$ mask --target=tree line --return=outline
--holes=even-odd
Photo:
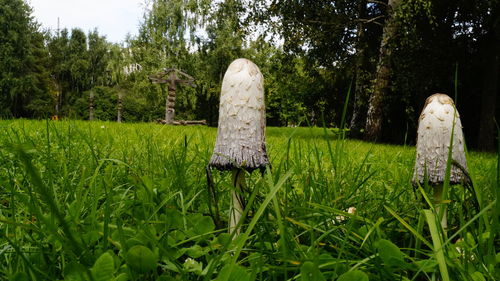
[[[267,124],[274,126],[308,125],[346,126],[351,137],[383,142],[413,143],[419,114],[426,97],[439,91],[455,98],[469,146],[487,150],[494,150],[496,132],[495,119],[499,119],[498,79],[499,75],[500,31],[499,0],[478,1],[396,0],[371,1],[367,0],[308,1],[288,0],[148,0],[137,36],[129,36],[121,43],[111,43],[96,30],[86,33],[80,29],[45,30],[33,19],[31,7],[24,0],[0,0],[0,116],[4,118],[46,118],[56,115],[63,118],[90,119],[89,107],[93,107],[93,118],[103,120],[117,120],[118,116],[125,122],[152,121],[164,117],[166,90],[164,85],[151,83],[148,77],[164,68],[176,68],[195,77],[197,88],[179,87],[176,102],[176,114],[179,119],[192,120],[205,119],[211,125],[217,125],[218,97],[224,72],[231,61],[239,57],[249,58],[259,66],[265,77],[266,90]]]

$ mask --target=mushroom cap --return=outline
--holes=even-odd
[[[428,182],[432,185],[442,184],[444,182],[453,125],[453,134],[452,160],[450,178],[450,184],[456,184],[463,183],[468,181],[467,173],[467,166],[464,147],[464,138],[460,118],[453,101],[450,97],[445,94],[438,93],[427,98],[424,107],[420,116],[417,134],[416,155],[416,159],[413,178],[413,183],[418,182],[424,184],[425,174],[427,174]],[[455,112],[455,120],[453,118]]]
[[[263,76],[257,66],[249,60],[241,58],[232,62],[229,66],[224,76],[222,84],[220,100],[218,126],[217,137],[214,151],[208,166],[223,170],[229,170],[233,168],[241,168],[251,171],[258,168],[262,169],[269,165],[269,161],[267,156],[265,142],[265,129],[266,125],[265,112]]]

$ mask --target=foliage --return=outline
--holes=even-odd
[[[31,8],[21,0],[1,0],[0,5],[0,43],[0,105],[1,103],[0,116],[5,117],[32,117],[37,110],[33,105],[30,107],[26,105],[33,103],[43,107],[46,105],[41,100],[46,96],[49,90],[49,80],[48,71],[46,65],[48,55],[43,45],[44,35],[38,30],[38,26],[31,17]]]
[[[92,280],[282,280],[435,280],[445,265],[451,280],[497,280],[500,276],[498,269],[498,217],[493,214],[496,202],[496,154],[469,153],[470,171],[481,206],[479,212],[462,207],[464,189],[459,185],[451,189],[449,207],[449,228],[446,235],[439,229],[433,204],[421,198],[432,192],[424,188],[413,191],[411,180],[415,149],[410,147],[368,144],[356,141],[334,140],[332,131],[316,128],[267,128],[268,149],[273,169],[262,177],[258,172],[249,176],[247,196],[254,198],[243,226],[249,233],[233,239],[226,229],[217,229],[209,214],[206,181],[203,176],[215,139],[216,129],[204,127],[178,127],[147,124],[119,124],[114,122],[50,121],[19,121],[1,121],[0,146],[0,179],[4,188],[0,196],[0,279]],[[216,172],[214,176],[222,218],[227,219],[229,207],[230,175]],[[344,211],[351,206],[358,208],[355,214]],[[440,247],[433,244],[437,236]]]
[[[163,117],[167,92],[166,86],[152,85],[148,77],[164,68],[176,67],[196,78],[197,88],[179,86],[177,91],[176,114],[178,119],[206,119],[211,126],[217,125],[220,85],[227,66],[237,57],[246,57],[256,62],[265,76],[268,125],[288,126],[313,124],[339,126],[348,88],[352,87],[353,96],[348,103],[347,120],[353,130],[350,136],[361,137],[360,129],[366,118],[369,98],[374,92],[375,73],[379,63],[379,48],[387,10],[385,1],[328,1],[234,0],[217,1],[195,0],[162,0],[146,1],[138,35],[113,44],[95,30],[86,34],[79,28],[42,33],[32,18],[30,7],[21,0],[14,0],[2,5],[1,62],[0,91],[1,117],[45,118],[54,114],[64,118],[88,119],[89,93],[96,93],[95,106],[103,108],[98,117],[102,120],[116,120],[119,96],[123,99],[123,120],[127,122],[156,120]],[[493,118],[500,119],[495,92],[498,84],[497,74],[499,31],[499,0],[489,0],[473,6],[468,1],[446,2],[431,0],[402,1],[395,12],[398,33],[390,40],[391,57],[389,65],[391,69],[388,92],[382,100],[382,135],[377,140],[387,142],[412,143],[415,138],[418,114],[427,96],[438,91],[454,96],[457,84],[458,109],[461,113],[468,145],[493,149]],[[458,64],[458,80],[454,77]],[[481,132],[481,142],[475,139]]]

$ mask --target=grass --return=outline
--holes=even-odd
[[[451,187],[448,202],[449,229],[446,233],[440,232],[432,202],[424,200],[431,192],[427,186],[414,190],[411,184],[415,154],[414,147],[370,144],[358,141],[336,140],[333,131],[320,128],[268,128],[266,142],[273,169],[261,175],[257,171],[248,177],[249,202],[242,234],[233,240],[226,229],[217,229],[210,215],[205,168],[211,155],[217,129],[204,127],[175,127],[152,124],[121,124],[105,122],[0,120],[0,280],[350,280],[500,280],[500,254],[497,198],[498,194],[497,155],[469,151],[468,162],[480,209],[471,208],[472,194],[460,186]],[[230,173],[213,172],[214,181],[218,194],[222,220],[227,221],[231,186]],[[351,205],[357,208],[356,215],[345,212]]]

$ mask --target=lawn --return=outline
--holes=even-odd
[[[216,129],[201,126],[177,127],[152,124],[122,124],[106,122],[5,120],[0,122],[0,280],[342,280],[500,280],[499,206],[495,205],[498,192],[497,154],[468,152],[468,166],[475,186],[470,190],[461,186],[451,188],[449,200],[441,203],[448,206],[448,231],[442,231],[433,211],[431,187],[413,188],[411,182],[415,153],[414,146],[381,145],[341,139],[334,130],[319,128],[267,128],[267,148],[272,168],[262,174],[256,171],[247,178],[247,216],[240,235],[231,236],[226,229],[230,199],[231,184],[230,173],[212,171],[222,223],[218,228],[212,218],[205,171],[215,142]],[[356,214],[346,213],[348,207],[356,207]]]

